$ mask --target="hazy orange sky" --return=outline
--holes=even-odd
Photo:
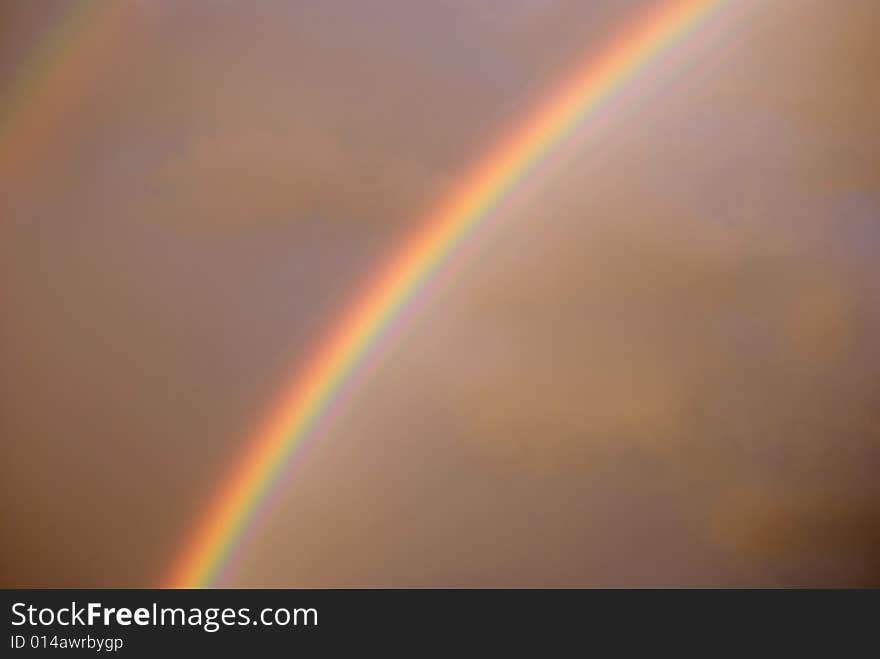
[[[870,0],[794,0],[760,5],[705,37],[661,80],[637,80],[599,132],[528,203],[514,208],[486,252],[435,300],[346,416],[297,469],[273,515],[246,548],[231,584],[260,586],[529,586],[880,585],[880,135],[879,4]],[[502,131],[650,1],[477,0],[286,3],[130,1],[110,55],[96,59],[67,107],[42,127],[31,157],[17,159],[0,202],[0,577],[5,586],[152,586],[170,563],[234,454],[285,378],[305,357],[359,281]],[[71,3],[0,3],[0,98],[4,100]]]

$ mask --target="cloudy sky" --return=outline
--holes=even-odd
[[[522,586],[880,585],[880,163],[879,4],[870,0],[790,0],[735,12],[650,79],[639,79],[537,193],[512,208],[484,251],[431,303],[345,415],[297,467],[271,514],[244,547],[229,583],[260,586]],[[133,0],[55,112],[23,103],[22,112],[46,117],[22,153],[1,153],[13,140],[6,131],[0,145],[0,381],[0,583],[27,586],[138,586],[155,584],[176,555],[237,450],[360,282],[502,133],[650,0],[472,0],[291,3]],[[0,4],[0,95],[8,111],[13,88],[75,2]]]

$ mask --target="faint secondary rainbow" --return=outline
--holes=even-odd
[[[462,182],[420,225],[416,232],[385,261],[326,337],[302,370],[297,372],[272,409],[269,416],[248,441],[229,478],[224,480],[210,505],[169,572],[163,585],[171,587],[211,586],[222,573],[231,555],[266,505],[297,448],[320,431],[342,390],[362,369],[385,337],[444,268],[462,251],[461,247],[531,172],[608,99],[650,61],[691,30],[725,0],[673,0],[656,4],[615,37],[605,49],[587,58],[583,66],[462,178]]]
[[[51,149],[56,153],[60,139],[74,137],[72,130],[65,135],[56,129],[57,125],[72,112],[78,101],[86,95],[87,88],[99,77],[102,70],[114,59],[112,55],[125,38],[128,24],[134,15],[134,8],[130,3],[107,0],[74,0],[38,40],[32,50],[25,54],[9,84],[0,91],[0,196],[21,182]]]

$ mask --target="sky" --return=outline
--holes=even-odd
[[[880,586],[880,217],[880,87],[876,79],[880,6],[871,0],[760,2],[693,39],[692,47],[617,97],[603,122],[534,194],[510,209],[488,246],[431,302],[344,415],[301,461],[225,583],[256,586]],[[0,584],[7,586],[156,586],[240,449],[286,379],[304,362],[355,289],[489,146],[629,19],[655,2],[554,0],[249,2],[131,0],[112,40],[88,62],[65,106],[55,108],[23,153],[0,143],[0,429]],[[72,3],[0,3],[0,98],[8,109],[13,87]]]

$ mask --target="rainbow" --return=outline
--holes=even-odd
[[[721,0],[673,0],[662,3],[640,17],[578,71],[485,158],[463,177],[463,183],[420,224],[418,230],[386,261],[332,329],[310,360],[283,391],[265,422],[257,429],[195,530],[163,583],[170,587],[196,587],[213,585],[276,488],[296,451],[321,431],[347,385],[366,368],[388,334],[456,255],[522,181],[608,99],[646,65],[692,29],[721,4]]]
[[[562,144],[574,142],[573,137],[622,88],[650,63],[722,6],[727,0],[659,0],[616,36],[605,49],[586,58],[585,62],[516,128],[462,177],[461,184],[419,224],[418,228],[369,279],[305,365],[281,391],[267,418],[255,431],[190,536],[160,585],[171,587],[211,586],[224,573],[235,551],[265,511],[295,456],[331,422],[333,413],[364,378],[382,352],[437,285],[465,260],[465,255],[527,181],[537,181],[540,165],[546,176],[548,156],[562,153]],[[102,0],[74,1],[44,39],[41,48],[20,66],[18,75],[0,96],[0,203],[23,180],[34,163],[63,136],[57,125],[84,95],[102,63],[112,61],[111,53],[123,40],[136,14],[131,3]]]
[[[216,584],[233,555],[266,506],[298,450],[323,429],[347,386],[369,365],[373,356],[443,271],[450,269],[465,245],[522,182],[613,95],[653,59],[660,55],[723,4],[723,0],[673,0],[658,3],[621,32],[599,55],[588,57],[585,64],[488,155],[464,176],[460,185],[420,224],[418,229],[386,260],[327,335],[315,353],[282,391],[269,416],[245,445],[241,458],[233,462],[232,474],[222,484],[162,584],[168,587],[202,587]]]
[[[4,200],[6,190],[21,183],[50,148],[57,149],[59,140],[66,136],[57,128],[99,75],[99,70],[113,60],[111,54],[125,37],[129,23],[133,22],[134,10],[130,3],[101,0],[81,0],[71,3],[39,40],[39,45],[17,68],[17,74],[0,94],[0,201]]]

